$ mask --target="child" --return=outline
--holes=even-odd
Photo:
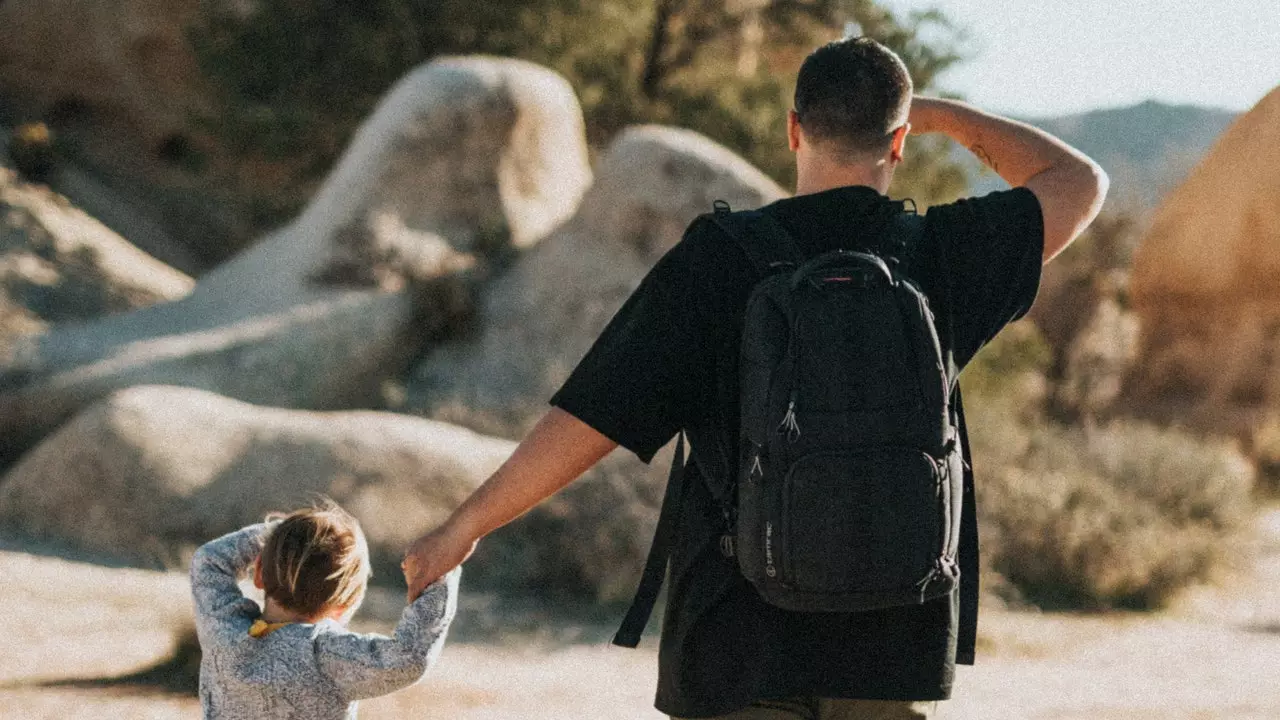
[[[387,694],[419,681],[438,656],[456,609],[457,571],[429,586],[403,613],[392,637],[351,633],[344,627],[363,600],[370,572],[367,545],[357,520],[329,501],[318,507],[299,510],[277,521],[250,526],[207,543],[193,556],[191,574],[198,637],[203,651],[200,673],[200,694],[205,718],[356,718],[356,700]],[[263,609],[240,593],[236,579],[252,565],[253,583],[265,592]]]

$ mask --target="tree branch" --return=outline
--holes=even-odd
[[[670,41],[669,33],[671,21],[675,14],[677,5],[681,0],[660,0],[656,9],[648,47],[646,51],[640,87],[643,94],[647,99],[654,99],[667,73],[663,59]]]

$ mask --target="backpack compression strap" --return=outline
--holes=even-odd
[[[652,612],[664,580],[672,543],[676,535],[676,526],[680,513],[685,465],[685,445],[684,432],[678,435],[676,450],[653,539],[638,588],[631,605],[611,644],[635,649]]]

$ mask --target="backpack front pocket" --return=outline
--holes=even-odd
[[[818,453],[802,457],[790,467],[782,493],[780,546],[782,582],[796,590],[811,593],[874,593],[900,590],[918,585],[929,577],[943,551],[947,536],[945,504],[938,461],[921,450],[880,446],[857,451]]]

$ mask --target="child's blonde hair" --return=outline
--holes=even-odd
[[[286,609],[307,616],[316,616],[335,608],[354,610],[363,599],[370,574],[368,546],[358,521],[334,502],[325,498],[315,506],[296,511],[284,517],[281,523],[271,531],[265,542],[260,559],[263,588],[266,595]]]

